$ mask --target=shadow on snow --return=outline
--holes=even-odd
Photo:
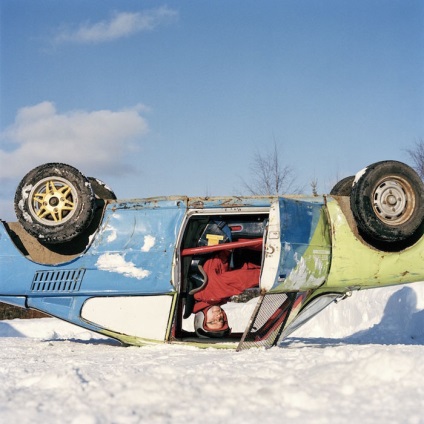
[[[417,296],[415,291],[409,287],[403,287],[402,289],[394,293],[389,299],[385,307],[381,321],[368,329],[359,331],[347,337],[341,338],[302,338],[290,337],[280,344],[281,347],[287,347],[294,343],[300,343],[324,347],[351,344],[359,345],[366,344],[397,345],[397,344],[410,345],[424,345],[424,310],[417,311]]]
[[[6,322],[1,322],[0,320],[0,337],[26,337],[25,335],[15,329],[13,326]]]

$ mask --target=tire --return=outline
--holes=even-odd
[[[109,199],[116,200],[117,198],[114,192],[102,181],[96,178],[92,177],[88,177],[88,179],[90,183],[96,199],[107,200]]]
[[[335,196],[349,196],[351,195],[352,187],[355,177],[354,176],[350,176],[345,178],[344,178],[335,184],[330,193],[330,195]]]
[[[364,235],[372,240],[391,243],[404,242],[411,238],[423,223],[424,215],[424,183],[414,170],[405,164],[397,161],[382,161],[371,165],[359,173],[353,186],[350,201],[352,211],[359,229]]]
[[[65,164],[57,163],[47,163],[32,170],[22,179],[16,191],[14,205],[17,218],[26,231],[44,244],[50,244],[63,243],[71,240],[83,232],[93,219],[95,208],[95,199],[91,185],[86,177],[73,167]]]

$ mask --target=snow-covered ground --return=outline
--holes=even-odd
[[[331,306],[295,333],[280,346],[268,350],[256,349],[239,352],[168,345],[137,347],[123,347],[114,341],[52,318],[25,320],[0,321],[0,416],[3,423],[76,423],[80,424],[103,423],[261,423],[424,423],[424,282],[410,285],[352,293],[352,297]]]

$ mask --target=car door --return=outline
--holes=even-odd
[[[331,256],[331,246],[329,225],[323,201],[308,201],[281,197],[272,202],[270,210],[269,223],[266,239],[263,268],[261,279],[261,288],[268,292],[279,292],[302,291],[317,288],[323,284],[328,274]]]
[[[300,311],[309,294],[324,283],[329,271],[331,252],[330,236],[328,222],[324,205],[318,201],[310,202],[287,198],[279,198],[271,203],[268,230],[266,236],[263,265],[260,284],[261,288],[261,295],[247,327],[236,350],[241,350],[254,346],[272,347],[277,342],[286,325],[290,323]]]

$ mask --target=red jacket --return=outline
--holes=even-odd
[[[242,268],[234,270],[230,270],[229,263],[218,256],[206,260],[203,268],[208,277],[207,285],[204,289],[194,294],[196,302],[193,311],[195,313],[211,305],[220,305],[225,303],[231,296],[240,294],[247,288],[257,287],[259,285],[260,271],[260,267],[251,263],[245,263]]]

